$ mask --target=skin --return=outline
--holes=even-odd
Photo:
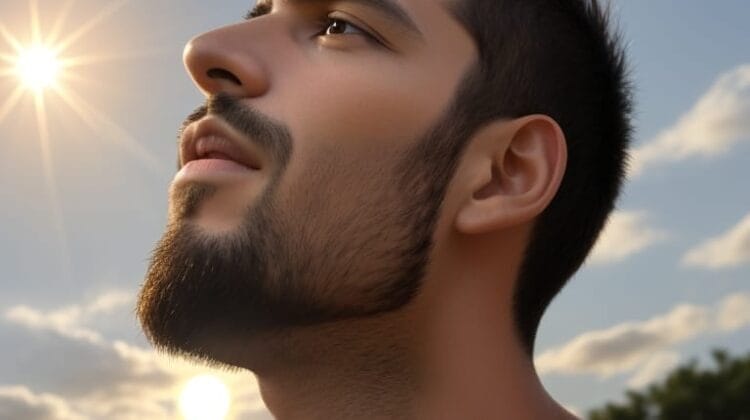
[[[491,121],[472,135],[447,184],[431,236],[433,242],[418,294],[405,305],[365,315],[244,335],[228,334],[204,357],[252,370],[257,376],[264,401],[277,419],[417,418],[422,419],[540,419],[573,418],[546,393],[515,332],[511,311],[511,298],[521,259],[536,217],[547,207],[560,185],[566,165],[565,137],[556,122],[543,114]],[[178,212],[180,192],[188,191],[193,181],[176,179],[172,186],[171,223],[187,222],[199,235],[219,240],[241,228],[248,209],[271,187],[291,235],[301,232],[321,241],[327,237],[314,235],[316,227],[344,225],[369,206],[389,217],[399,208],[399,192],[385,181],[396,171],[394,163],[438,121],[452,102],[464,74],[478,59],[474,42],[441,2],[430,0],[398,0],[422,33],[421,37],[409,33],[358,2],[277,2],[270,14],[204,34],[192,39],[185,49],[185,64],[196,85],[208,97],[225,93],[286,126],[293,142],[293,152],[283,169],[272,155],[258,151],[262,168],[251,176],[213,183],[211,191],[195,199],[196,207],[189,215]],[[334,36],[314,37],[309,17],[333,10],[346,13],[340,16],[379,32],[388,48],[376,44],[357,31]],[[378,279],[365,276],[341,277],[328,294],[313,297],[341,308],[368,307],[367,296],[358,292],[359,281],[377,283]],[[384,224],[382,236],[368,244],[373,251],[398,247],[398,235]],[[356,259],[352,273],[377,272],[384,260]],[[380,228],[360,223],[361,228],[338,241],[363,241]],[[223,69],[219,76],[211,69]]]

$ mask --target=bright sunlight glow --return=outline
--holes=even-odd
[[[230,404],[230,394],[226,385],[219,379],[212,375],[201,375],[193,378],[187,382],[183,389],[179,398],[179,408],[182,415],[185,420],[222,420],[228,415]]]
[[[66,30],[66,19],[72,10],[75,0],[66,0],[59,2],[45,2],[45,6],[54,3],[62,4],[54,21],[43,21],[39,0],[28,0],[30,22],[27,31],[28,37],[21,38],[10,30],[5,16],[0,16],[0,87],[10,85],[5,79],[11,79],[17,85],[8,92],[4,89],[0,94],[0,132],[4,133],[3,123],[24,99],[30,99],[36,112],[36,119],[41,161],[48,194],[51,202],[50,211],[58,232],[62,259],[67,271],[69,262],[66,234],[53,163],[53,142],[48,119],[48,105],[50,101],[60,99],[90,128],[99,134],[98,138],[108,139],[136,157],[151,168],[159,168],[159,162],[153,155],[106,114],[86,100],[80,85],[85,84],[97,86],[97,82],[76,73],[76,68],[107,61],[136,57],[121,53],[89,54],[70,57],[70,48],[109,18],[130,0],[104,0],[94,15],[71,30]],[[5,136],[1,140],[5,147],[9,139]],[[13,0],[17,4],[23,0]],[[79,86],[70,86],[74,82]]]
[[[42,46],[35,46],[21,51],[17,59],[16,70],[19,77],[25,86],[35,91],[40,91],[54,84],[61,67],[60,62],[52,49]]]

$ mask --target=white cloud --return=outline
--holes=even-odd
[[[34,330],[53,332],[68,338],[87,341],[92,344],[102,344],[103,340],[99,334],[89,329],[77,325],[72,320],[77,319],[78,315],[67,311],[58,311],[51,313],[43,313],[25,305],[20,305],[11,308],[5,312],[5,319],[18,325]]]
[[[630,378],[627,383],[630,388],[641,388],[660,379],[671,370],[679,364],[681,358],[679,353],[671,351],[662,351],[654,354],[643,363]]]
[[[559,347],[544,351],[534,360],[539,374],[592,374],[604,378],[619,374],[635,372],[630,381],[634,384],[641,384],[659,374],[657,364],[674,357],[670,355],[675,345],[691,340],[702,334],[733,331],[750,326],[750,293],[737,293],[726,297],[716,305],[706,306],[680,304],[667,313],[644,321],[623,323],[606,329],[587,332],[576,337]],[[656,360],[655,355],[661,354]]]
[[[87,325],[108,315],[114,316],[116,311],[131,310],[133,296],[116,292],[102,295],[86,303],[46,312],[27,306],[15,306],[3,312],[4,323],[0,323],[0,342],[13,342],[13,349],[5,359],[0,361],[0,377],[4,382],[21,385],[5,389],[6,395],[0,394],[0,408],[13,398],[12,407],[19,413],[48,413],[34,417],[30,415],[5,417],[0,409],[0,418],[37,418],[42,419],[75,418],[74,415],[54,417],[55,413],[66,409],[87,419],[105,418],[114,420],[139,418],[158,419],[177,419],[176,402],[182,386],[193,376],[207,373],[217,376],[229,386],[235,398],[229,419],[271,419],[262,403],[254,377],[248,373],[228,372],[170,357],[118,340],[109,340]],[[41,390],[45,394],[33,394],[28,389]],[[64,401],[66,405],[58,407],[52,403]]]
[[[83,306],[82,315],[88,319],[93,316],[104,315],[111,313],[116,310],[126,307],[130,307],[134,302],[134,297],[131,293],[124,291],[110,291],[98,296],[88,304]]]
[[[621,372],[633,370],[651,356],[653,352],[696,336],[709,328],[709,314],[706,308],[692,305],[679,305],[668,313],[642,322],[628,322],[603,330],[587,332],[575,338],[560,348],[545,351],[535,360],[540,373],[560,373],[575,374],[586,373],[595,374],[605,378]]]
[[[750,293],[738,293],[729,296],[724,299],[721,304],[717,314],[717,326],[723,331],[731,332],[742,328],[747,325],[750,325]]]
[[[133,294],[122,291],[110,291],[96,297],[92,301],[85,304],[70,305],[54,311],[43,312],[24,305],[15,306],[5,311],[5,318],[12,322],[32,329],[53,331],[66,337],[85,340],[99,344],[103,343],[103,339],[97,332],[81,326],[96,317],[106,315],[124,307],[131,307],[133,302]]]
[[[750,65],[746,64],[735,68],[719,77],[712,87],[698,100],[696,104],[671,127],[663,131],[650,141],[633,151],[629,173],[630,177],[640,175],[645,168],[662,163],[681,161],[693,157],[710,157],[726,153],[738,142],[750,139]]]
[[[102,411],[107,407],[116,407],[120,413],[127,412],[132,416],[136,413],[143,418],[165,418],[169,414],[163,407],[159,411],[154,409],[171,402],[180,376],[179,371],[166,367],[153,352],[118,341],[108,341],[96,332],[85,327],[67,322],[68,317],[61,315],[63,311],[45,313],[29,307],[13,307],[5,313],[5,319],[14,329],[9,329],[14,345],[19,352],[9,365],[0,367],[0,372],[4,381],[9,380],[57,394],[69,401],[75,401],[80,411],[94,418],[117,418],[115,409],[111,417]]]
[[[659,242],[666,240],[668,236],[665,232],[647,225],[648,214],[642,211],[617,211],[612,213],[588,259],[586,264],[598,265],[619,262]]]
[[[51,394],[35,394],[26,387],[18,386],[4,386],[0,388],[0,418],[5,419],[46,420],[86,420],[81,414],[74,412],[64,399]]]
[[[736,225],[728,231],[717,237],[710,239],[688,251],[682,258],[682,265],[690,267],[698,267],[710,269],[718,269],[734,267],[750,262],[750,214],[748,214]]]

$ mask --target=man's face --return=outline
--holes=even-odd
[[[147,334],[158,347],[221,360],[217,350],[229,337],[251,339],[264,332],[345,318],[368,316],[400,308],[414,297],[426,268],[440,206],[457,156],[438,145],[457,141],[447,137],[451,120],[447,112],[462,78],[477,56],[471,39],[440,2],[432,0],[277,0],[262,16],[194,38],[186,50],[186,64],[195,82],[209,97],[206,107],[193,114],[184,129],[181,168],[170,191],[170,224],[156,250],[141,293],[138,312]],[[221,161],[231,157],[246,167]]]

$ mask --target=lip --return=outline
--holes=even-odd
[[[257,171],[262,168],[260,153],[255,146],[252,140],[240,134],[219,117],[209,115],[189,125],[184,131],[180,143],[180,163],[182,168],[192,162],[197,163],[202,160],[227,160],[251,170]]]

